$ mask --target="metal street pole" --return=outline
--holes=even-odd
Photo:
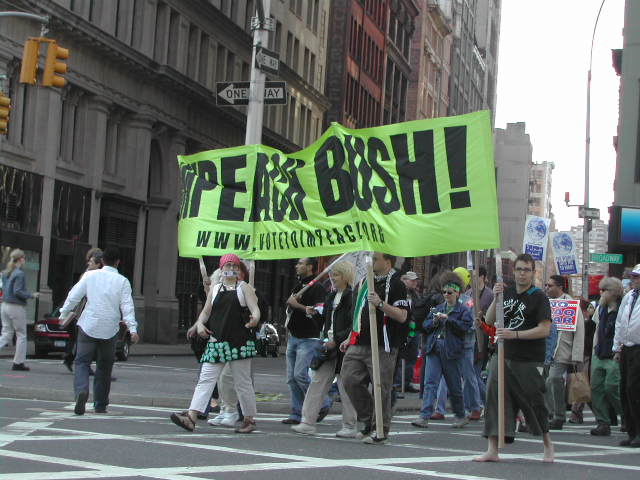
[[[247,123],[245,141],[245,145],[260,144],[261,140],[263,120],[265,75],[260,69],[256,67],[256,51],[259,46],[267,46],[269,33],[268,26],[270,11],[270,0],[257,0],[257,16],[252,18],[253,42],[251,70],[249,98],[249,102],[247,114]]]
[[[590,105],[591,79],[593,48],[596,30],[599,18],[604,4],[606,0],[602,0],[594,25],[591,43],[590,56],[587,84],[587,100],[586,123],[585,154],[585,174],[584,203],[585,209],[589,208],[589,172],[590,150]],[[589,259],[589,231],[588,226],[591,221],[585,214],[583,225],[583,254],[582,269],[582,296],[587,300],[589,288],[588,281]]]

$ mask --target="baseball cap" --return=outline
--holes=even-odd
[[[405,278],[409,280],[417,280],[419,277],[416,273],[412,271],[409,271],[405,273]]]
[[[640,264],[636,264],[638,265],[635,265],[630,273],[630,275],[635,276],[640,276]]]

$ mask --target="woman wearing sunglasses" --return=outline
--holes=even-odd
[[[456,418],[452,426],[456,428],[461,428],[469,422],[465,414],[462,385],[462,367],[461,363],[464,344],[464,334],[473,327],[473,318],[470,309],[459,301],[462,288],[462,282],[459,276],[452,272],[445,272],[441,277],[442,293],[445,299],[443,303],[432,309],[423,323],[423,327],[427,334],[427,339],[425,343],[426,365],[426,372],[424,383],[423,404],[419,418],[412,422],[415,427],[428,428],[428,420],[434,412],[434,404],[437,398],[437,392],[440,379],[443,374],[448,387],[453,410]]]

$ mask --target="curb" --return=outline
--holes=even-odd
[[[73,402],[73,394],[71,390],[60,390],[24,387],[11,387],[0,385],[0,397],[37,400],[69,402]],[[192,397],[167,397],[159,398],[148,396],[110,393],[109,398],[111,403],[128,405],[182,409],[189,405]],[[258,413],[280,414],[287,415],[291,412],[288,402],[257,401]],[[400,399],[395,403],[394,412],[417,412],[420,407],[409,399]],[[334,414],[341,414],[341,403],[335,401],[329,413]]]

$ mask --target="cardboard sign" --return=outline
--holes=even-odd
[[[550,299],[552,321],[558,331],[576,331],[577,316],[580,300]]]

